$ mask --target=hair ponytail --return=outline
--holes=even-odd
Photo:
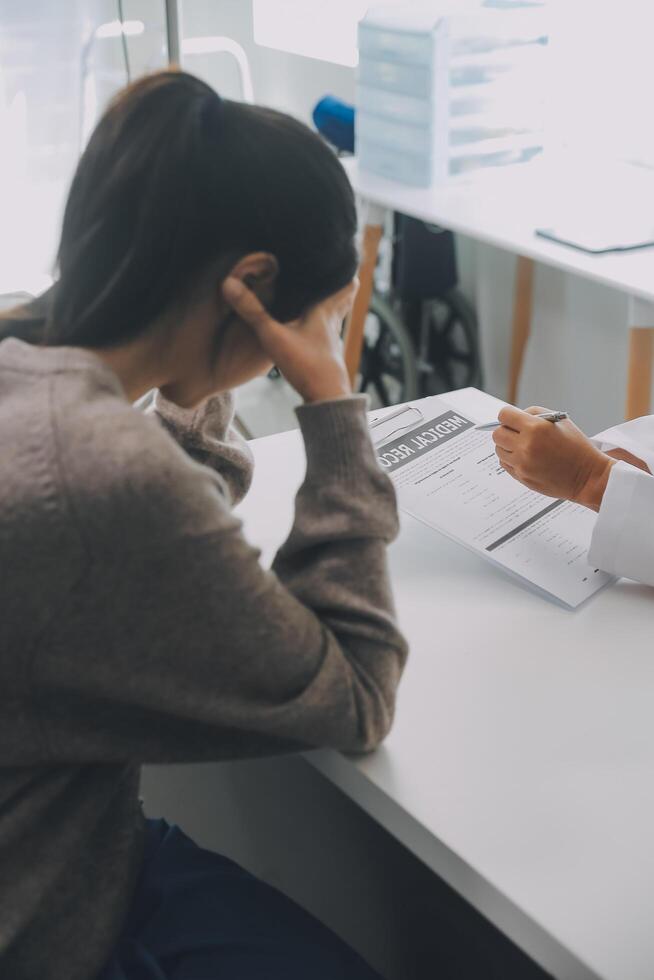
[[[283,321],[295,318],[307,307],[346,285],[356,271],[356,216],[352,191],[340,163],[321,139],[302,124],[283,113],[221,99],[207,84],[182,71],[164,71],[139,80],[118,94],[100,120],[77,166],[66,205],[58,254],[59,277],[48,304],[43,341],[49,345],[110,346],[130,340],[189,297],[199,276],[220,256],[234,258],[251,251],[269,251],[276,256],[280,269],[272,313]]]

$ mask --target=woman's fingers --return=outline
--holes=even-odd
[[[255,293],[251,290],[239,279],[233,276],[229,276],[224,280],[222,288],[223,296],[241,319],[251,327],[265,348],[266,344],[266,338],[282,329],[281,325],[271,317]]]
[[[359,287],[359,280],[356,276],[351,282],[332,297],[330,301],[333,305],[334,310],[339,314],[344,317],[350,312]]]
[[[276,365],[285,378],[307,402],[330,400],[351,394],[351,384],[343,359],[340,326],[352,305],[358,284],[356,279],[342,289],[308,309],[293,323],[279,323],[266,310],[256,295],[240,279],[230,276],[225,279],[222,289],[224,297],[238,317],[251,328],[264,352]]]
[[[343,320],[350,314],[359,286],[359,280],[356,276],[349,284],[336,293],[317,304],[316,305],[322,308],[326,316],[332,320],[334,328],[340,331]]]

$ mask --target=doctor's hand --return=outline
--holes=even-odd
[[[509,474],[529,488],[548,496],[574,501],[594,510],[599,510],[612,467],[617,461],[601,451],[568,419],[556,423],[533,417],[549,410],[539,407],[532,407],[524,411],[511,407],[504,407],[497,416],[502,425],[492,433],[497,455],[503,467]]]
[[[358,286],[356,279],[343,289],[314,306],[292,323],[280,323],[271,317],[256,295],[239,279],[228,276],[223,285],[223,295],[232,308],[254,333],[262,349],[306,403],[341,398],[353,394],[344,359],[340,333],[343,321],[350,311]]]
[[[651,473],[651,472],[647,464],[640,458],[628,451],[624,449],[616,447],[616,449],[608,450],[606,454],[616,460],[625,462],[647,473]]]

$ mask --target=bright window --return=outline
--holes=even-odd
[[[127,76],[117,0],[66,0],[65,4],[45,0],[1,0],[0,15],[0,209],[3,219],[0,229],[0,295],[17,291],[40,292],[51,280],[64,201],[83,144],[110,96],[125,84]],[[127,52],[132,76],[166,63],[163,0],[123,0]]]

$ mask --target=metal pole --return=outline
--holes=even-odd
[[[179,5],[181,0],[165,0],[166,16],[166,26],[168,57],[169,64],[181,65],[181,34],[180,27],[181,19]]]

